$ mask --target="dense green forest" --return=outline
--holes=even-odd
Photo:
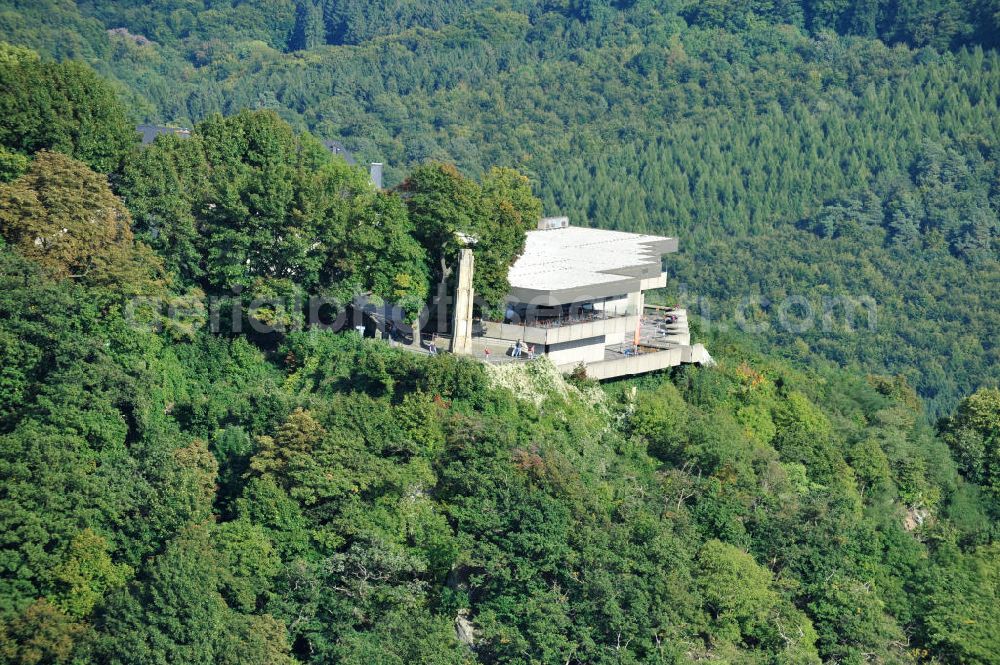
[[[530,663],[991,664],[1000,662],[1000,371],[997,357],[1000,227],[998,10],[995,2],[424,3],[296,2],[64,2],[0,2],[0,99],[0,661],[21,664]],[[495,367],[447,355],[423,356],[353,335],[304,328],[299,303],[310,293],[398,302],[411,312],[425,301],[456,255],[456,230],[481,238],[476,289],[494,303],[506,292],[506,270],[540,212],[566,212],[578,223],[679,235],[684,251],[668,260],[674,298],[705,314],[694,330],[719,363],[600,385],[559,374],[545,360]],[[803,304],[844,296],[877,302],[878,320],[804,324]],[[361,158],[388,161],[388,192],[324,149],[318,138],[340,138]],[[192,127],[191,138],[164,137],[142,149],[132,127],[140,118]],[[268,304],[215,326],[205,302],[232,312],[262,296]],[[776,319],[788,297],[801,296],[790,327]]]
[[[708,315],[708,325],[733,326],[747,298],[773,304],[757,313],[771,324],[757,335],[773,352],[806,362],[831,361],[865,371],[906,374],[933,414],[944,415],[977,386],[1000,381],[995,335],[1000,281],[998,263],[1000,92],[1000,8],[995,1],[865,0],[714,2],[378,2],[89,2],[8,3],[0,12],[0,36],[53,57],[81,59],[112,80],[137,119],[190,126],[217,113],[232,115],[244,109],[271,109],[297,128],[342,141],[362,159],[387,163],[387,184],[399,184],[412,166],[434,158],[476,177],[495,165],[513,167],[528,175],[548,214],[568,214],[575,223],[678,235],[684,251],[668,267],[691,307]],[[875,330],[849,330],[847,325],[780,326],[775,311],[790,295],[822,312],[824,298],[871,299],[879,310]]]

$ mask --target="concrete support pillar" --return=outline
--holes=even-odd
[[[471,249],[461,249],[457,274],[455,299],[452,323],[452,332],[451,353],[469,355],[472,351],[472,344],[471,340],[474,290],[473,289],[474,257]]]
[[[644,293],[640,290],[628,294],[626,312],[629,315],[642,315],[644,308]]]
[[[631,335],[631,341],[635,346],[639,346],[641,335],[641,318],[644,313],[644,292],[641,290],[628,294],[627,314],[638,317],[635,329]]]

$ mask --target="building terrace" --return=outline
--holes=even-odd
[[[645,291],[666,286],[667,276],[662,266],[663,255],[678,251],[677,238],[570,226],[566,217],[541,219],[538,229],[527,233],[525,251],[508,272],[511,286],[502,320],[483,320],[480,326],[466,325],[456,317],[454,330],[468,330],[469,339],[458,343],[461,352],[480,356],[507,357],[517,343],[533,347],[536,355],[545,355],[559,368],[567,372],[582,363],[593,378],[609,378],[651,371],[690,362],[711,362],[711,358],[702,345],[691,346],[685,311],[645,311]],[[460,276],[456,303],[463,301],[463,281],[471,299],[471,273]],[[466,257],[465,265],[471,270],[471,257]]]

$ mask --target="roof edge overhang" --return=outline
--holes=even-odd
[[[639,290],[641,279],[624,279],[618,281],[554,290],[544,290],[525,288],[512,288],[507,298],[509,302],[540,306],[553,306],[580,303],[616,296],[625,295]]]
[[[643,263],[601,272],[623,277],[619,280],[598,283],[563,289],[536,289],[528,287],[512,287],[506,301],[541,306],[552,306],[586,302],[592,300],[628,294],[641,290],[641,282],[645,279],[659,277],[662,273],[661,257],[665,254],[678,252],[678,238],[662,237],[642,243],[650,255],[650,260]]]

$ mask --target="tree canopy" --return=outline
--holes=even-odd
[[[134,240],[130,214],[120,199],[112,192],[104,175],[96,173],[82,163],[58,153],[42,151],[32,161],[27,173],[12,183],[0,185],[0,234],[24,256],[37,262],[58,278],[69,278],[91,286],[111,287],[122,293],[153,294],[162,278],[161,260],[143,243]]]
[[[83,63],[70,61],[59,63],[43,61],[34,52],[0,43],[0,88],[5,92],[0,98],[0,145],[4,151],[0,173],[0,179],[9,180],[20,170],[9,163],[13,155],[30,155],[40,150],[57,151],[78,159],[97,171],[107,174],[119,168],[125,155],[138,138],[130,117],[111,85]]]
[[[0,119],[0,615],[0,660],[13,663],[437,663],[656,663],[992,665],[1000,652],[997,329],[997,75],[995,2],[567,3],[150,2],[128,2],[18,3],[0,12],[2,35],[55,58],[84,57],[118,81],[139,116],[193,124],[190,138],[163,136],[146,148],[129,145],[107,85],[80,63],[55,63],[18,48],[0,50],[9,115]],[[176,300],[314,291],[417,303],[446,271],[462,233],[477,239],[477,290],[490,301],[504,294],[506,271],[543,208],[600,226],[680,235],[691,248],[668,263],[673,278],[700,292],[662,295],[698,306],[704,296],[760,295],[756,335],[732,328],[733,318],[690,320],[718,362],[601,384],[562,375],[544,359],[501,368],[455,356],[418,354],[352,333],[291,329],[269,338],[185,322],[161,328],[138,326],[120,302],[133,293]],[[802,289],[815,298],[870,294],[881,302],[878,320],[795,332],[767,317]],[[390,191],[375,191],[363,172],[330,154],[305,128],[390,164]],[[38,120],[58,112],[52,133]]]
[[[231,293],[234,287],[259,287],[263,281],[285,282],[312,293],[327,292],[346,299],[360,292],[412,305],[422,303],[429,288],[423,249],[414,239],[405,211],[393,196],[373,192],[363,172],[334,157],[313,137],[296,132],[272,112],[245,112],[226,118],[215,116],[196,126],[190,139],[165,137],[129,157],[118,188],[135,214],[137,232],[167,258],[167,265],[182,284],[199,287],[210,293]]]
[[[473,287],[477,296],[489,306],[498,307],[509,292],[508,270],[524,249],[526,231],[536,228],[541,215],[541,203],[532,193],[530,183],[526,177],[509,168],[493,168],[477,183],[463,176],[451,165],[432,163],[415,168],[400,187],[415,228],[416,236],[427,250],[437,281],[446,278],[456,264],[459,248],[466,245],[473,248],[475,256]]]

